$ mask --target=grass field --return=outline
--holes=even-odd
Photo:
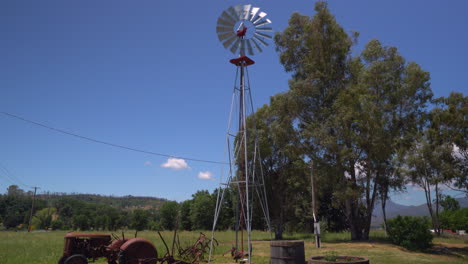
[[[385,236],[382,232],[372,232],[370,242],[351,242],[349,233],[332,233],[324,234],[322,241],[322,248],[316,250],[313,236],[304,234],[292,234],[286,235],[285,239],[304,240],[305,244],[306,258],[318,255],[325,255],[329,252],[335,252],[339,255],[367,256],[373,264],[380,263],[384,264],[389,263],[442,263],[447,264],[468,263],[468,243],[460,239],[448,238],[434,238],[434,248],[426,252],[411,252],[387,242]],[[63,251],[63,237],[66,232],[57,231],[49,232],[16,232],[2,231],[0,235],[0,264],[22,264],[26,263],[37,264],[56,264]],[[270,248],[269,242],[270,234],[262,232],[253,232],[252,236],[253,244],[253,253],[252,264],[269,264]],[[224,257],[221,255],[233,246],[234,232],[215,232],[215,236],[220,243],[214,254],[214,263],[234,263],[229,255]],[[156,245],[159,255],[163,255],[166,251],[156,232],[144,231],[137,236],[149,239]],[[180,232],[179,236],[182,245],[188,245],[196,241],[200,232]],[[163,236],[170,247],[173,232],[163,232]],[[133,237],[133,232],[127,232],[126,237]],[[206,232],[206,233],[209,237],[211,232]]]

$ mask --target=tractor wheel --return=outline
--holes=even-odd
[[[88,264],[88,262],[85,256],[80,254],[76,254],[69,257],[65,260],[64,264]]]
[[[63,256],[59,259],[58,264],[64,264],[65,260],[67,257]]]
[[[157,264],[157,253],[156,249],[153,244],[149,241],[145,239],[141,238],[133,238],[124,243],[120,248],[119,259],[119,264]]]

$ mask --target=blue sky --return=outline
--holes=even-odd
[[[224,161],[225,136],[236,68],[227,61],[233,57],[218,41],[215,31],[216,21],[221,12],[232,5],[251,3],[268,13],[275,31],[284,30],[293,11],[312,16],[315,1],[296,0],[286,1],[243,1],[221,0],[198,1],[120,0],[41,1],[5,0],[0,2],[0,110],[84,136],[135,148],[178,156],[217,161]],[[0,114],[0,192],[4,192],[9,185],[15,183],[25,189],[29,186],[40,186],[39,191],[93,193],[108,195],[141,195],[154,196],[180,201],[190,198],[196,190],[207,189],[211,191],[219,185],[221,165],[188,161],[175,165],[186,169],[172,170],[167,158],[124,150],[68,136]],[[452,91],[467,93],[468,53],[468,2],[463,0],[443,1],[414,0],[410,1],[330,0],[329,7],[339,23],[348,31],[354,30],[360,32],[359,44],[353,49],[356,54],[370,39],[377,38],[385,45],[396,46],[407,61],[415,61],[431,74],[432,88],[436,96],[446,96]],[[253,57],[256,62],[249,70],[255,108],[268,103],[270,96],[288,89],[287,83],[289,76],[280,65],[277,53],[272,45],[261,54]],[[409,192],[394,199],[403,204],[419,204],[424,201],[419,191],[408,188]]]

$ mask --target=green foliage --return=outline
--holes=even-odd
[[[324,260],[327,261],[335,262],[338,258],[338,253],[335,251],[330,251],[326,252],[326,253],[324,257]]]
[[[443,229],[460,230],[468,230],[468,207],[464,208],[455,210],[445,210],[440,214],[441,225]]]
[[[269,211],[276,239],[281,239],[282,233],[285,229],[287,221],[296,228],[303,226],[300,222],[308,212],[310,221],[311,217],[310,212],[310,197],[308,188],[310,184],[309,178],[306,173],[307,166],[303,160],[303,156],[300,150],[297,146],[299,142],[298,134],[293,127],[292,120],[287,110],[286,105],[288,98],[281,95],[272,96],[270,105],[265,105],[257,110],[255,114],[249,117],[247,124],[249,134],[255,135],[254,129],[256,129],[256,137],[250,137],[252,141],[257,140],[261,156],[261,164],[265,179],[267,196],[269,204]],[[299,194],[307,194],[306,196],[298,195]],[[248,146],[254,146],[253,142]],[[257,173],[261,173],[259,167]],[[252,153],[255,151],[251,150],[248,152]],[[261,212],[260,207],[257,212]],[[298,220],[293,224],[293,220]],[[307,208],[305,211],[304,204]],[[299,217],[296,217],[296,212]]]
[[[387,223],[387,228],[388,236],[392,243],[399,245],[406,248],[410,250],[424,250],[430,248],[432,245],[432,236],[429,230],[429,222],[427,218],[413,217],[406,216],[404,217],[398,216],[398,217],[391,219]]]
[[[192,230],[192,223],[190,218],[191,212],[192,200],[187,200],[183,202],[182,202],[180,206],[180,228],[183,230],[188,230],[188,231]]]
[[[192,230],[208,230],[212,229],[212,227],[214,216],[214,211],[216,202],[216,198],[211,196],[208,191],[204,190],[202,191],[198,191],[192,195],[193,199],[190,208],[190,220],[192,224]]]
[[[466,129],[468,126],[468,106],[468,96],[465,96],[461,93],[452,92],[448,97],[442,97],[435,100],[437,106],[430,112],[431,118],[430,131],[432,131],[433,138],[440,144],[444,143],[453,146],[453,159],[449,160],[451,167],[450,175],[449,177],[458,189],[468,194],[468,134]]]
[[[173,201],[168,201],[163,204],[160,209],[160,218],[161,216],[160,223],[161,227],[165,230],[174,230],[177,226],[179,208],[179,204],[177,202]]]
[[[442,207],[445,211],[455,211],[459,209],[460,209],[460,205],[458,201],[449,195],[447,195],[443,197],[443,198],[440,202],[440,203]]]
[[[32,219],[32,225],[34,225],[36,229],[45,229],[51,227],[52,219],[52,215],[55,213],[56,209],[54,208],[44,208],[44,209],[37,211],[33,218]]]
[[[73,221],[73,225],[74,229],[78,229],[82,231],[89,230],[91,226],[90,218],[88,216],[81,214],[77,215],[74,215],[72,219]]]
[[[146,211],[141,209],[137,209],[133,211],[131,218],[131,224],[132,228],[138,231],[140,231],[144,230],[147,226],[149,219],[149,213]]]
[[[68,228],[65,228],[65,225],[62,220],[58,219],[53,221],[52,221],[50,226],[52,229],[53,230],[63,230]]]
[[[0,195],[0,216],[3,220],[3,226],[8,229],[12,228],[16,228],[22,225],[27,226],[29,219],[32,201],[32,193],[24,191],[15,185],[12,185],[7,188],[7,195]],[[35,207],[35,211],[43,209],[46,205],[45,201],[37,200]]]
[[[315,6],[316,14],[311,18],[295,13],[291,17],[288,27],[281,33],[276,34],[275,39],[281,62],[286,71],[293,73],[289,85],[291,90],[279,96],[286,99],[285,107],[289,123],[297,132],[282,141],[299,137],[299,144],[294,144],[295,149],[299,149],[299,156],[304,156],[314,161],[321,188],[322,202],[329,196],[328,206],[322,207],[322,212],[332,212],[338,214],[345,212],[347,221],[355,240],[368,238],[372,213],[376,199],[381,196],[385,200],[391,189],[402,189],[404,185],[403,177],[397,170],[400,158],[408,149],[421,120],[426,104],[432,97],[429,80],[429,73],[422,70],[420,66],[413,62],[407,63],[395,47],[386,47],[377,40],[371,40],[359,56],[352,57],[351,48],[358,34],[348,35],[338,23],[328,9],[326,2],[318,1]],[[280,145],[279,153],[286,149]]]

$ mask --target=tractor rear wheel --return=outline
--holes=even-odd
[[[119,264],[157,264],[157,253],[156,249],[153,244],[149,241],[145,239],[141,238],[134,238],[127,241],[120,247],[120,251],[118,261],[119,259]]]
[[[88,264],[88,262],[85,256],[80,254],[76,254],[69,257],[65,260],[64,264]]]

